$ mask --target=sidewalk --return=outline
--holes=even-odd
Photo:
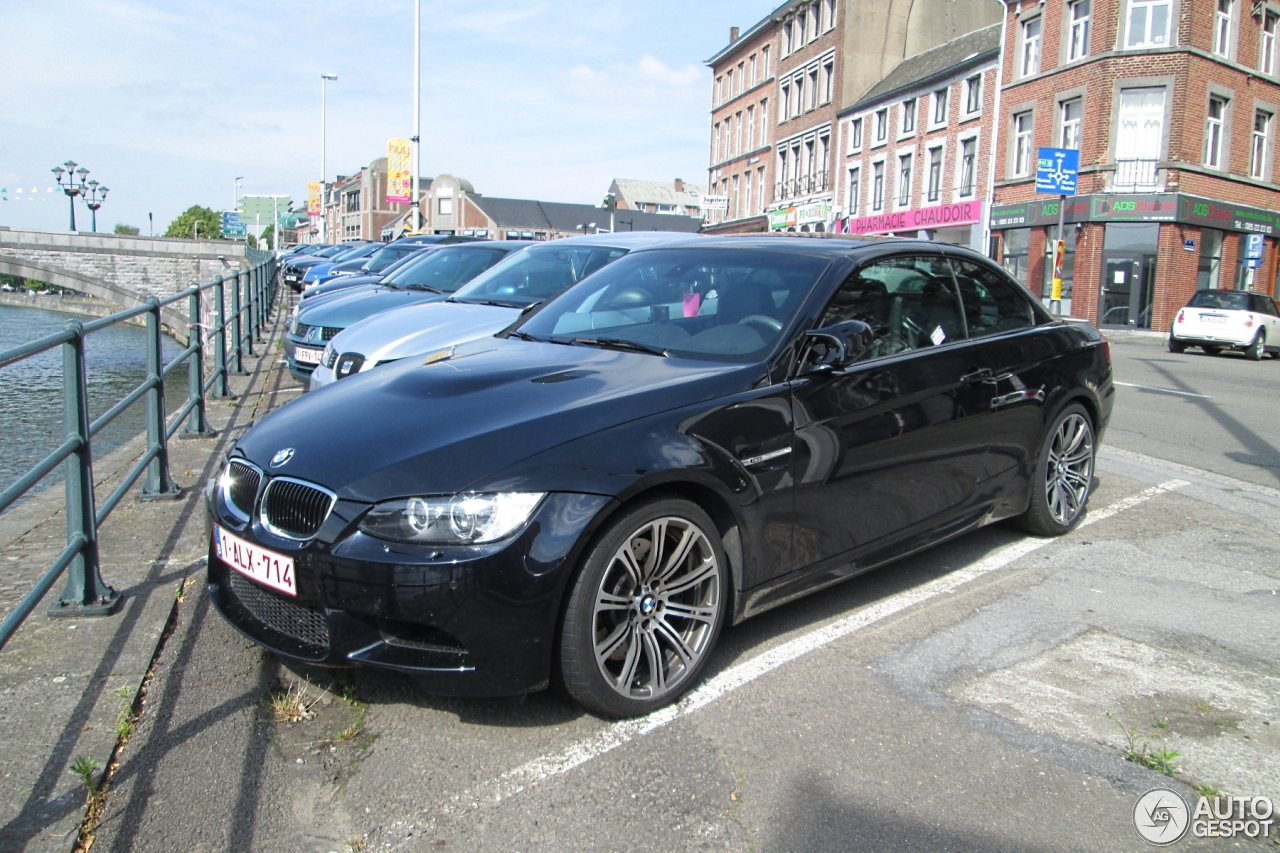
[[[186,579],[202,573],[208,548],[202,490],[228,446],[256,419],[296,396],[299,389],[282,364],[278,344],[287,314],[285,306],[276,310],[265,345],[255,345],[256,357],[244,360],[246,375],[231,377],[232,401],[209,399],[208,418],[216,437],[169,441],[171,478],[184,490],[179,500],[147,502],[125,499],[100,530],[101,572],[106,581],[124,594],[123,605],[115,615],[101,619],[51,620],[43,615],[48,603],[62,590],[59,582],[0,654],[0,837],[0,851],[68,851],[74,847],[85,812],[85,789],[69,768],[81,755],[95,761],[99,780],[119,741],[118,728],[129,726],[130,710],[161,642]],[[0,616],[8,612],[66,545],[62,486],[51,487],[0,517]],[[144,450],[144,437],[140,436],[94,464],[99,502],[118,482]],[[185,382],[185,369],[173,381]]]

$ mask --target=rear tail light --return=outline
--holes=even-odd
[[[1254,318],[1252,314],[1247,314],[1244,324],[1246,328],[1251,328],[1254,324]]]
[[[1108,338],[1105,335],[1101,336],[1104,357],[1108,365],[1112,364],[1110,345]]]
[[[1185,312],[1181,310],[1177,316],[1176,322],[1180,324],[1185,322]]]

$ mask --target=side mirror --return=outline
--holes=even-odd
[[[847,320],[824,328],[807,332],[805,336],[807,345],[804,353],[802,373],[807,374],[821,373],[842,369],[862,359],[874,343],[875,335],[872,329],[867,323],[857,320]]]

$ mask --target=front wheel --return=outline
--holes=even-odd
[[[1059,536],[1072,530],[1083,518],[1091,489],[1096,453],[1094,428],[1087,412],[1081,405],[1073,403],[1067,406],[1056,418],[1048,431],[1032,474],[1030,508],[1016,520],[1024,530],[1038,536]]]
[[[715,645],[725,617],[729,575],[727,559],[713,521],[696,505],[684,500],[667,499],[640,505],[614,521],[591,549],[573,585],[565,612],[560,647],[560,665],[564,686],[572,698],[592,712],[612,718],[639,716],[675,701],[695,684]]]
[[[1251,344],[1245,353],[1248,359],[1254,361],[1261,361],[1265,352],[1266,341],[1265,332],[1260,330]]]

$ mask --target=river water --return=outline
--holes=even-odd
[[[0,469],[0,490],[5,489],[65,440],[61,346],[0,369]],[[121,324],[88,335],[85,347],[91,420],[96,418],[138,386],[146,377],[146,331],[140,327]],[[90,319],[41,309],[0,305],[0,352],[62,330],[70,319]],[[97,460],[145,430],[145,396],[94,437],[91,446]],[[166,379],[166,412],[172,414],[186,404],[187,370],[183,365]],[[161,339],[165,363],[182,353],[182,347],[167,336]],[[62,482],[61,467],[43,480],[37,490]]]

